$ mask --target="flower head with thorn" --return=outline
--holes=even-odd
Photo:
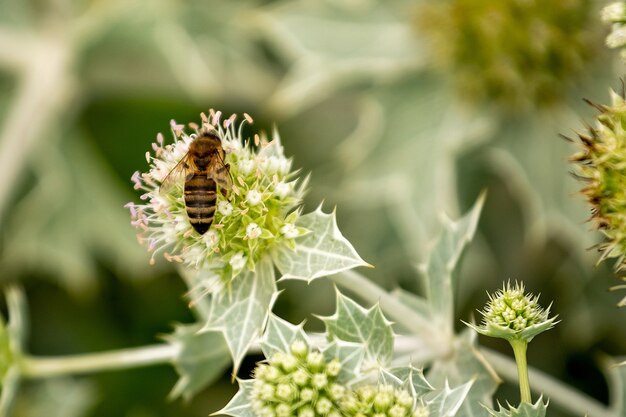
[[[538,297],[525,292],[524,286],[521,282],[513,285],[509,282],[494,294],[489,294],[489,301],[482,312],[483,321],[481,326],[465,323],[477,332],[487,336],[501,338],[509,340],[522,340],[529,342],[537,335],[552,328],[555,324],[556,316],[550,317],[550,306],[544,310],[538,303]]]
[[[247,268],[251,269],[264,253],[277,245],[294,246],[294,239],[308,231],[295,225],[307,180],[298,183],[297,173],[291,171],[291,160],[284,156],[278,133],[274,130],[271,141],[263,135],[255,135],[253,141],[244,141],[242,135],[244,125],[253,121],[247,113],[239,124],[235,114],[223,120],[220,112],[211,110],[208,116],[202,114],[202,126],[188,125],[195,133],[187,133],[184,126],[172,121],[171,126],[174,137],[173,143],[165,145],[163,136],[159,134],[151,152],[145,154],[150,167],[146,173],[135,172],[132,178],[135,189],[144,191],[141,204],[128,203],[133,225],[139,230],[138,239],[152,252],[151,263],[155,262],[155,256],[160,253],[169,261],[181,262],[190,267],[199,268],[218,266],[224,279],[232,278]],[[164,190],[160,186],[163,181],[185,155],[201,129],[210,129],[218,135],[225,153],[224,163],[229,165],[232,179],[232,188],[226,193],[216,193],[215,210],[212,225],[206,233],[200,234],[192,227],[187,216],[184,197],[184,180]]]

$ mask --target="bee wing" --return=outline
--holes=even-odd
[[[165,193],[169,192],[173,188],[175,184],[185,181],[189,179],[188,177],[192,176],[193,172],[190,168],[191,161],[188,156],[190,154],[186,154],[167,175],[163,180],[159,188],[159,193]]]
[[[207,177],[215,181],[221,187],[228,190],[232,187],[233,182],[232,177],[230,173],[230,165],[224,163],[222,156],[219,153],[210,163],[207,169]]]

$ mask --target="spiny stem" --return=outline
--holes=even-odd
[[[29,378],[44,378],[64,375],[89,373],[102,371],[127,369],[171,362],[179,352],[179,346],[166,344],[155,345],[97,353],[54,357],[43,357],[25,356],[20,359],[19,366],[22,376]]]

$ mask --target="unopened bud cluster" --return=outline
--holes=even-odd
[[[399,389],[389,385],[368,385],[359,387],[346,396],[341,405],[341,408],[345,416],[356,417],[428,417],[429,413],[428,408],[422,405],[417,405],[413,396],[407,391],[403,389]]]
[[[572,161],[576,163],[575,172],[576,176],[585,182],[581,192],[592,206],[590,221],[605,235],[605,241],[598,246],[602,254],[601,260],[608,258],[617,258],[616,266],[618,270],[626,266],[626,142],[626,102],[623,96],[611,91],[612,104],[608,106],[602,105],[594,105],[600,112],[593,127],[589,127],[587,132],[579,134],[579,139],[583,149],[571,157]]]
[[[190,124],[195,133],[188,134],[183,126],[172,121],[174,143],[164,144],[163,136],[159,135],[151,153],[145,154],[150,166],[147,172],[134,174],[132,179],[136,189],[143,190],[142,204],[129,203],[133,224],[140,232],[137,238],[153,253],[151,263],[158,252],[168,260],[180,262],[198,268],[216,264],[225,275],[235,276],[245,268],[253,269],[255,263],[263,254],[276,245],[294,246],[294,239],[307,231],[295,225],[298,215],[297,209],[303,195],[305,184],[297,184],[295,173],[291,172],[291,161],[285,157],[277,133],[270,142],[264,136],[254,135],[254,141],[243,142],[242,126],[253,121],[248,115],[237,125],[235,115],[222,121],[220,112],[211,111],[208,117],[202,114],[202,127]],[[228,164],[232,183],[232,189],[217,193],[213,223],[206,233],[200,234],[193,229],[188,219],[183,195],[185,178],[163,191],[159,185],[184,157],[200,129],[214,131],[220,137],[225,154],[224,164]]]
[[[484,335],[512,340],[522,339],[528,342],[536,335],[554,326],[555,317],[549,318],[549,312],[550,308],[544,309],[538,304],[538,296],[525,293],[523,284],[517,283],[513,285],[507,283],[501,290],[489,295],[490,300],[482,312],[483,321],[481,326],[469,325],[477,331]]]
[[[595,50],[595,37],[592,23],[593,10],[591,0],[554,1],[532,0],[510,0],[496,1],[474,0],[427,1],[417,9],[417,25],[421,33],[432,41],[433,60],[455,76],[458,87],[465,96],[474,101],[486,100],[499,102],[510,109],[542,106],[559,100],[567,93],[567,87],[582,75]]]
[[[341,365],[337,359],[326,360],[321,352],[310,350],[306,343],[300,340],[293,342],[289,353],[277,352],[270,357],[267,363],[258,365],[254,372],[254,380],[251,398],[251,405],[257,417],[315,417],[319,416],[336,417],[343,417],[339,406],[346,394],[346,387],[336,381],[341,369]]]

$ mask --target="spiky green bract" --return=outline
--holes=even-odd
[[[375,369],[389,364],[393,353],[393,333],[390,322],[385,318],[378,304],[369,309],[364,308],[337,290],[336,306],[337,310],[332,316],[323,318],[329,337],[360,344],[365,347],[365,360],[367,369]]]
[[[575,0],[564,2],[547,2],[540,0],[518,0],[496,1],[472,0],[451,0],[427,3],[418,9],[417,28],[432,40],[433,57],[441,67],[454,73],[459,89],[471,100],[482,99],[499,102],[511,110],[523,107],[537,107],[553,103],[564,97],[568,86],[584,73],[585,66],[593,55],[595,48],[595,39],[589,35],[593,32],[593,2],[589,0]]]
[[[498,404],[498,411],[485,407],[489,414],[494,417],[545,417],[549,401],[543,402],[543,397],[540,397],[535,404],[523,402],[517,407],[512,406],[511,404],[507,404],[509,408],[505,408]]]
[[[606,45],[610,48],[621,48],[620,54],[622,59],[626,60],[626,49],[623,48],[626,46],[626,2],[622,1],[618,1],[610,4],[602,10],[602,20],[606,23],[611,25],[611,32],[606,38]]]
[[[549,317],[550,307],[543,309],[538,303],[538,296],[524,293],[523,283],[517,283],[513,285],[509,282],[494,294],[489,294],[489,300],[484,310],[480,311],[483,318],[481,326],[465,323],[478,332],[486,336],[502,338],[511,341],[522,340],[529,343],[536,335],[552,328],[555,324],[556,316]]]
[[[222,121],[220,112],[211,111],[209,118],[202,113],[202,127],[193,126],[196,133],[188,134],[182,125],[172,122],[174,142],[164,146],[162,136],[157,136],[157,142],[153,144],[154,155],[146,154],[151,167],[147,172],[134,175],[135,188],[145,191],[141,198],[145,204],[129,203],[134,226],[140,231],[139,241],[147,246],[152,253],[152,262],[156,253],[162,253],[167,260],[180,262],[195,268],[219,265],[223,276],[234,277],[245,269],[253,270],[256,262],[271,249],[278,246],[295,247],[294,239],[305,234],[307,230],[295,224],[299,214],[297,210],[304,192],[306,181],[299,183],[295,173],[291,171],[291,160],[285,158],[278,134],[274,131],[271,141],[264,136],[255,135],[255,144],[242,138],[242,128],[245,122],[252,122],[248,114],[240,124],[235,124],[236,114]],[[224,163],[229,164],[233,184],[226,196],[218,191],[213,223],[209,231],[201,235],[194,230],[188,220],[183,195],[185,179],[182,175],[177,176],[174,185],[161,190],[161,183],[186,154],[192,141],[201,129],[215,130],[221,140],[226,154]]]
[[[575,168],[575,173],[585,184],[581,192],[592,207],[590,220],[594,226],[598,228],[605,238],[604,242],[597,246],[602,253],[600,261],[610,258],[616,258],[616,270],[623,270],[626,266],[626,195],[624,191],[626,187],[626,102],[623,96],[611,91],[611,104],[607,106],[603,105],[593,105],[601,111],[596,118],[595,125],[589,127],[587,132],[578,134],[583,149],[572,156],[571,160],[576,163]]]

